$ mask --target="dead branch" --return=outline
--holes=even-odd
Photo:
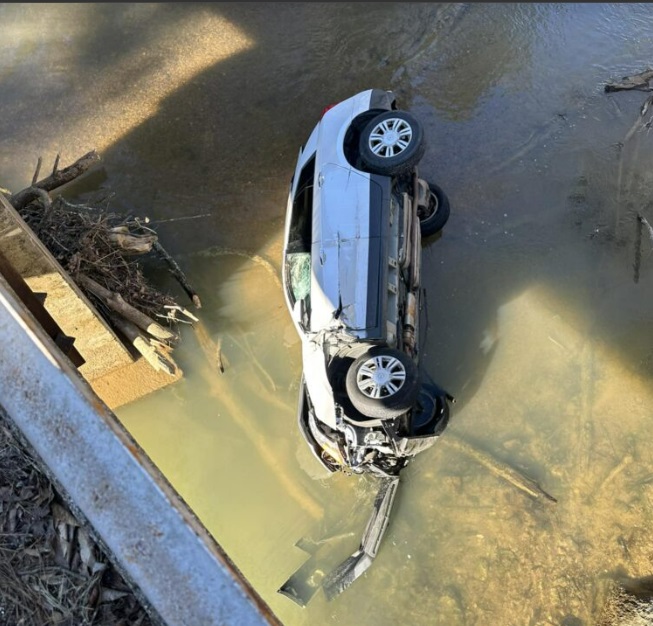
[[[44,190],[34,185],[23,190],[23,207],[37,200],[41,203],[43,209],[49,209],[52,203],[49,194]]]
[[[144,254],[151,251],[153,246],[157,240],[157,235],[138,235],[122,232],[116,232],[117,229],[122,227],[117,227],[109,230],[108,240],[117,245],[121,250],[123,254]]]
[[[100,161],[100,155],[94,150],[86,154],[69,166],[61,170],[54,171],[51,175],[37,182],[33,183],[32,187],[37,187],[49,192],[70,182],[79,177]],[[11,196],[10,202],[18,211],[27,205],[26,198],[29,187]],[[38,169],[36,173],[38,176]]]
[[[188,310],[178,305],[165,305],[164,308],[170,310],[174,313],[175,311],[179,311],[179,312],[187,317],[194,322],[199,322],[200,320]]]
[[[58,171],[59,162],[60,160],[60,156],[59,152],[56,156],[55,160],[53,165],[52,176],[55,176]]]
[[[36,168],[33,177],[32,182],[32,186],[36,185],[40,171],[40,170],[42,163],[42,157],[40,156],[39,155]]]
[[[201,300],[189,282],[181,269],[174,259],[168,254],[158,241],[153,242],[153,249],[165,260],[169,267],[171,272],[176,279],[189,296],[197,309],[201,308]]]
[[[216,356],[221,353],[219,348],[213,341],[205,328],[201,328],[198,335],[199,344],[206,358],[207,367],[201,367],[200,374],[208,384],[210,392],[232,417],[255,447],[263,463],[267,465],[272,475],[275,476],[288,495],[292,498],[315,520],[321,520],[325,514],[321,505],[312,494],[306,491],[300,482],[296,480],[288,470],[287,456],[276,446],[269,446],[269,439],[265,437],[257,423],[257,416],[236,400],[231,384],[225,377],[217,375],[215,371]]]
[[[484,466],[497,476],[507,481],[533,498],[538,498],[542,497],[547,500],[557,502],[555,498],[542,489],[536,482],[522,474],[514,468],[503,462],[496,459],[487,453],[478,449],[449,430],[441,439],[441,442],[448,444],[452,447],[466,454]]]
[[[220,337],[217,342],[214,342],[210,336],[208,331],[202,322],[199,322],[193,326],[196,333],[198,341],[209,364],[218,368],[222,374],[224,371],[224,362],[223,362],[221,346],[222,341]]]
[[[174,376],[179,369],[169,355],[163,356],[149,340],[149,339],[143,336],[136,325],[118,315],[112,314],[110,316],[111,321],[115,326],[132,344],[135,348],[150,364],[156,371],[163,371],[168,374]]]
[[[176,335],[159,324],[143,313],[127,303],[121,295],[110,291],[87,276],[83,274],[78,274],[77,279],[78,283],[104,302],[109,308],[151,335],[159,339],[175,339]]]

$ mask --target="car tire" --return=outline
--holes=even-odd
[[[405,353],[399,350],[382,346],[376,346],[371,348],[354,361],[347,372],[346,381],[346,390],[353,406],[362,414],[371,418],[391,419],[399,416],[414,406],[420,391],[418,369],[413,360]]]
[[[449,218],[450,214],[450,205],[448,197],[438,185],[427,181],[430,189],[430,193],[429,206],[424,216],[420,215],[420,229],[422,237],[428,237],[434,235],[442,230]]]
[[[359,154],[363,169],[371,173],[392,176],[400,175],[412,169],[420,160],[424,154],[426,145],[422,125],[410,114],[403,111],[388,111],[375,117],[363,128],[359,141]]]

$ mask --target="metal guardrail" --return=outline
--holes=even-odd
[[[0,275],[0,408],[35,455],[43,470],[53,481],[74,512],[88,527],[114,564],[157,619],[168,626],[265,626],[281,623],[154,465],[66,358]]]

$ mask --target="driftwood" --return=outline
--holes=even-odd
[[[36,186],[32,186],[20,191],[21,205],[11,203],[19,211],[33,201],[38,200],[42,206],[42,210],[48,210],[52,204],[49,194],[44,190]]]
[[[79,177],[100,161],[100,155],[94,150],[86,154],[69,166],[61,170],[57,170],[59,157],[58,156],[51,175],[37,182],[32,182],[32,187],[36,187],[47,192],[51,191],[68,183]],[[10,201],[13,206],[19,211],[27,205],[30,200],[29,197],[29,187],[11,196]],[[40,158],[34,177],[36,178],[40,169]]]
[[[171,272],[176,279],[189,296],[197,309],[201,308],[201,301],[198,295],[188,281],[184,273],[176,262],[165,250],[157,240],[153,244],[154,250],[165,260],[169,267]]]
[[[234,416],[235,421],[256,449],[261,460],[266,464],[272,475],[276,477],[286,494],[314,519],[321,520],[324,515],[322,506],[315,500],[313,496],[305,491],[301,485],[301,481],[297,481],[287,470],[287,461],[285,456],[277,446],[271,445],[269,440],[262,432],[257,422],[262,418],[249,411],[247,407],[237,401],[227,379],[216,374],[216,360],[221,352],[204,327],[199,325],[200,331],[197,335],[200,347],[206,359],[206,365],[200,369],[200,373],[208,384],[210,393],[215,396],[228,413]]]
[[[440,441],[466,454],[484,466],[496,475],[510,483],[533,498],[542,498],[554,502],[558,502],[555,498],[542,489],[536,482],[525,476],[515,469],[507,464],[478,449],[455,434],[449,431],[440,438]]]
[[[165,315],[158,313],[155,316],[168,321],[168,322],[189,324],[192,325],[196,322],[200,322],[198,318],[186,309],[178,305],[165,305],[163,309],[167,310]],[[183,318],[177,316],[177,312],[184,316]]]
[[[87,289],[100,299],[113,311],[119,314],[130,322],[151,335],[159,339],[174,339],[176,335],[127,303],[120,294],[114,293],[100,285],[89,277],[80,273],[77,277],[79,284]]]
[[[52,199],[48,193],[80,177],[101,160],[96,151],[91,151],[64,169],[59,169],[60,155],[57,155],[50,175],[39,180],[43,159],[39,157],[30,186],[16,193],[0,190],[6,196],[28,226],[85,293],[100,315],[117,329],[150,363],[155,369],[174,373],[178,368],[167,358],[179,336],[154,320],[162,317],[170,328],[180,322],[191,323],[176,316],[177,311],[190,320],[198,320],[179,305],[172,296],[157,289],[148,283],[138,262],[129,258],[149,253],[158,242],[158,234],[153,230],[145,227],[139,218],[129,218],[108,212],[108,198],[97,199],[90,205],[72,204],[60,195]]]
[[[633,136],[635,132],[644,128],[649,129],[653,123],[653,96],[649,96],[640,108],[639,116],[631,128],[626,135],[623,142],[625,144]],[[645,115],[650,112],[652,112],[647,121],[645,119]]]
[[[606,84],[604,88],[606,92],[611,92],[625,90],[630,90],[653,91],[653,69],[649,68],[637,74],[630,76],[626,76],[618,81],[612,81]]]
[[[176,365],[169,355],[163,356],[156,348],[152,341],[142,335],[138,327],[119,315],[111,314],[110,319],[115,326],[131,343],[134,347],[148,362],[155,370],[164,372],[170,375],[175,375],[178,369]],[[154,340],[154,344],[162,345]]]
[[[120,248],[123,254],[145,254],[152,250],[153,245],[157,242],[157,236],[153,234],[147,235],[136,234],[130,233],[127,226],[117,226],[109,230],[108,240]]]

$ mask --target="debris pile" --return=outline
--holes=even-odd
[[[30,187],[10,196],[10,202],[30,228],[67,272],[94,305],[103,318],[157,370],[176,375],[178,368],[170,355],[179,337],[174,328],[179,322],[192,323],[198,319],[177,303],[171,295],[163,293],[150,285],[144,276],[138,257],[153,251],[165,260],[173,274],[188,294],[196,308],[201,308],[200,299],[189,284],[180,268],[161,245],[147,218],[125,217],[109,212],[107,199],[99,206],[72,204],[59,194],[52,200],[50,193],[80,176],[99,161],[99,156],[93,150],[68,167],[59,171],[57,157],[52,174],[46,178],[38,180],[41,163],[40,158]]]

